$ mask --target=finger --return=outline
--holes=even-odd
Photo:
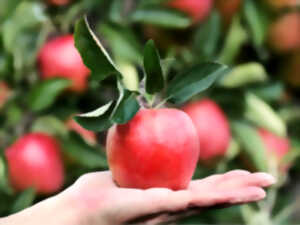
[[[232,179],[237,177],[244,176],[251,174],[250,172],[243,170],[234,170],[223,174],[219,174],[210,176],[206,178],[199,180],[192,181],[189,186],[189,189],[198,188],[196,189],[201,189],[203,183],[206,186],[216,183],[220,183],[224,180]]]
[[[96,172],[88,173],[83,175],[77,180],[75,184],[76,186],[81,185],[79,186],[97,187],[101,188],[106,187],[115,187],[116,185],[113,180],[112,177],[112,175],[110,171],[105,171],[101,172]]]
[[[216,205],[221,204],[237,204],[244,203],[261,200],[266,196],[265,192],[262,188],[256,187],[247,187],[243,188],[229,191],[222,191],[216,192],[206,193],[206,195],[201,195],[197,197],[194,197],[191,202],[191,206],[203,207],[207,207]]]
[[[254,173],[252,174],[244,175],[242,176],[238,176],[234,177],[234,176],[227,178],[226,176],[222,177],[224,178],[224,182],[221,185],[222,188],[227,189],[232,189],[240,187],[253,186],[262,187],[266,187],[271,185],[275,183],[276,182],[274,177],[269,174],[265,173]]]
[[[190,201],[190,194],[187,190],[177,191],[173,191],[169,189],[163,188],[153,188],[143,191],[135,191],[134,195],[131,197],[130,202],[127,202],[127,205],[126,215],[123,215],[123,221],[126,221],[132,218],[136,218],[144,215],[153,214],[161,212],[173,212],[181,210],[187,208]],[[130,208],[127,207],[130,205]]]

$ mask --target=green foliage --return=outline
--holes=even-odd
[[[149,40],[146,45],[144,51],[144,65],[146,76],[146,89],[147,93],[152,94],[153,94],[160,91],[164,88],[164,78],[163,73],[160,62],[160,57],[158,52],[153,41]]]
[[[190,69],[186,72],[177,76],[172,80],[168,86],[167,93],[167,98],[172,102],[180,104],[188,100],[195,95],[205,90],[211,86],[216,80],[220,78],[228,72],[228,67],[224,65],[216,63],[205,63],[196,66]]]
[[[29,94],[28,100],[28,104],[33,111],[40,111],[45,109],[53,104],[57,96],[63,91],[70,85],[70,81],[65,79],[58,78],[54,78],[56,79],[47,80],[40,83],[35,86]]]

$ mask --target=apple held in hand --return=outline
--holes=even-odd
[[[31,133],[22,137],[6,150],[5,154],[8,165],[9,177],[12,185],[15,189],[20,191],[31,187],[35,188],[38,193],[45,194],[50,194],[56,192],[62,187],[64,179],[64,169],[59,146],[55,139],[43,133]]]
[[[64,36],[56,37],[45,44],[41,49],[39,53],[38,60],[41,76],[44,79],[48,79],[56,77],[66,78],[72,81],[71,90],[75,92],[83,92],[87,87],[87,78],[90,73],[88,69],[84,64],[80,55],[76,48],[75,48],[73,35],[66,35]]]
[[[188,104],[183,107],[183,111],[184,111],[189,115],[193,122],[196,128],[200,143],[201,148],[200,161],[209,161],[214,159],[218,157],[224,156],[227,150],[231,137],[230,129],[228,121],[224,113],[218,105],[213,101],[209,99],[205,99],[193,102]]]
[[[194,23],[201,22],[206,19],[206,18],[210,13],[212,9],[213,5],[213,0],[170,0],[168,3],[169,6],[183,12],[187,14],[193,19]]]
[[[290,144],[288,139],[283,137],[278,136],[272,133],[267,130],[260,128],[258,131],[259,134],[267,151],[267,155],[268,155],[270,159],[275,159],[277,165],[280,165],[281,170],[284,171],[287,169],[288,165],[285,165],[281,164],[282,160],[287,153],[289,152],[290,148]]]
[[[163,187],[175,190],[183,189],[187,187],[191,179],[195,169],[199,155],[199,142],[195,127],[187,114],[182,111],[175,109],[141,109],[130,122],[123,125],[116,125],[110,128],[107,139],[107,155],[110,169],[116,182],[122,187],[146,189],[156,187]]]

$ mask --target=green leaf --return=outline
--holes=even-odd
[[[106,130],[110,127],[112,126],[112,122],[110,120],[110,116],[112,112],[115,105],[113,101],[111,101],[105,105],[91,112],[79,115],[74,118],[76,122],[77,122],[83,127],[88,130],[90,130],[100,132]]]
[[[267,172],[268,170],[266,151],[264,147],[263,143],[259,135],[255,129],[247,124],[243,122],[237,121],[232,122],[232,127],[234,135],[242,147],[242,151],[246,151],[245,152],[251,161],[258,170]]]
[[[7,194],[12,194],[13,192],[13,190],[11,186],[10,185],[8,174],[8,170],[6,161],[4,155],[1,154],[4,154],[4,151],[1,151],[0,154],[0,191],[2,191]]]
[[[231,72],[227,74],[221,82],[221,85],[225,87],[233,88],[242,86],[251,83],[262,82],[267,80],[268,78],[266,71],[262,64],[254,62],[251,62],[243,64],[234,67],[231,71]]]
[[[44,13],[44,8],[41,4],[37,3],[29,2],[21,2],[17,7],[12,15],[7,19],[3,25],[3,33],[2,31],[3,37],[4,45],[7,51],[12,52],[14,51],[17,42],[18,44],[17,39],[22,31],[26,29],[30,29],[41,26],[47,19],[46,15]]]
[[[120,95],[117,103],[115,107],[111,116],[111,121],[118,124],[124,124],[131,120],[138,111],[140,107],[140,106],[136,98],[136,93],[123,88],[123,87],[119,85],[119,89]]]
[[[243,44],[245,44],[248,38],[248,36],[247,32],[244,28],[241,23],[241,20],[239,16],[235,16],[232,23],[228,34],[226,37],[223,49],[222,50],[219,57],[219,61],[222,63],[228,64],[232,64],[239,53]]]
[[[96,146],[100,149],[96,149],[92,147],[85,143],[85,141],[77,134],[73,132],[72,132],[69,138],[66,138],[60,139],[63,144],[63,150],[64,154],[65,154],[74,160],[77,164],[90,169],[94,169],[98,168],[107,169],[108,165],[105,157],[105,153],[104,149],[103,149],[98,146]]]
[[[36,195],[35,194],[35,190],[32,188],[31,188],[24,191],[18,196],[13,205],[11,211],[11,213],[15,213],[20,211],[32,205]]]
[[[222,64],[216,63],[210,62],[212,63],[206,63],[200,64],[190,69],[186,72],[175,77],[170,83],[167,89],[167,97],[171,102],[178,103],[182,103],[188,100],[193,96],[209,88],[214,82],[225,74],[229,71],[228,67]]]
[[[170,9],[159,7],[143,7],[145,8],[140,8],[135,11],[131,14],[131,18],[132,22],[139,23],[143,23],[150,24],[163,27],[181,29],[189,27],[191,25],[191,21],[189,17],[186,15],[182,13],[172,9]]]
[[[244,4],[243,5],[243,12],[245,16],[247,24],[249,25],[252,35],[253,41],[256,46],[257,47],[261,46],[264,42],[268,29],[269,22],[268,13],[264,9],[262,5],[253,0],[245,0]]]
[[[142,63],[142,48],[136,36],[132,31],[132,30],[125,26],[122,26],[114,24],[104,24],[100,23],[97,29],[103,36],[108,43],[117,62],[118,61],[127,61],[141,65]]]
[[[120,74],[109,55],[104,48],[100,42],[90,28],[87,21],[87,17],[79,20],[76,24],[75,29],[75,45],[79,52],[85,64],[91,71],[91,77],[95,80],[100,81],[113,74],[119,76]]]
[[[65,125],[62,121],[57,118],[53,116],[44,116],[37,119],[36,119],[32,125],[31,130],[33,132],[44,132],[50,134],[54,136],[63,136],[67,135],[68,131]]]
[[[282,82],[277,81],[270,81],[272,82],[268,82],[260,84],[253,84],[253,85],[249,87],[249,90],[260,98],[261,98],[265,101],[279,101],[283,95],[284,89],[284,84],[283,86]]]
[[[244,116],[258,126],[267,129],[276,134],[280,136],[286,136],[286,126],[282,118],[281,119],[274,110],[265,102],[254,94],[250,92],[248,92],[245,99],[246,101],[246,107]]]
[[[56,79],[52,79],[44,81],[38,84],[32,90],[29,94],[28,103],[30,107],[33,111],[40,111],[45,109],[51,106],[54,102],[58,95],[63,91],[70,85],[70,81],[65,79],[59,78],[54,78]]]
[[[205,23],[200,25],[196,33],[194,40],[194,45],[197,52],[199,52],[204,59],[209,59],[214,56],[217,50],[219,39],[220,41],[221,35],[221,20],[219,15],[217,11],[213,11],[208,19]]]
[[[162,68],[160,62],[160,57],[157,49],[156,48],[153,40],[149,40],[146,45],[144,51],[144,67],[146,75],[146,92],[150,94],[153,94],[160,91],[164,88],[164,78]]]

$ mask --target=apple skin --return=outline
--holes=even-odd
[[[221,0],[216,0],[216,7],[220,13],[222,18],[222,20],[225,26],[229,26],[234,16],[240,9],[242,4],[242,0],[225,0],[227,1]]]
[[[174,190],[178,190],[187,188],[196,167],[199,155],[199,142],[196,130],[190,118],[182,110],[165,108],[163,109],[141,109],[130,122],[123,125],[116,125],[109,129],[107,140],[107,154],[109,165],[115,180],[121,187],[145,189],[157,187],[168,188]]]
[[[266,0],[266,1],[273,9],[278,10],[286,8],[293,8],[299,6],[300,4],[298,0]]]
[[[37,193],[44,194],[51,194],[56,192],[62,188],[64,181],[64,168],[62,160],[60,147],[54,138],[43,133],[29,133],[18,139],[13,145],[6,149],[5,154],[7,161],[10,181],[15,190],[21,191],[31,187],[36,189]]]
[[[47,0],[48,3],[55,6],[63,6],[69,4],[71,0]]]
[[[0,109],[4,106],[11,93],[11,91],[7,84],[6,83],[2,81],[1,83],[0,81]]]
[[[285,155],[289,152],[290,148],[290,144],[288,139],[283,137],[278,136],[272,133],[265,129],[261,128],[259,128],[258,131],[259,134],[262,139],[264,145],[267,151],[268,155],[274,156],[278,161],[279,162],[282,160]]]
[[[268,37],[268,41],[271,48],[280,53],[283,53],[295,50],[300,48],[300,13],[294,12],[293,13],[289,13],[277,19],[270,27]]]
[[[213,101],[209,99],[204,99],[197,101],[186,104],[182,109],[189,115],[193,122],[196,128],[200,143],[201,149],[201,153],[199,158],[200,162],[204,162],[212,161],[217,158],[225,155],[229,144],[231,139],[231,135],[229,123],[224,113],[220,107]]]
[[[169,7],[174,8],[187,14],[192,18],[194,23],[203,22],[210,13],[212,9],[214,1],[212,0],[171,0],[167,3]]]
[[[69,130],[72,130],[79,134],[85,141],[91,145],[95,145],[97,142],[96,134],[95,133],[84,128],[77,123],[74,119],[70,118],[70,119],[66,121],[66,125]]]
[[[55,77],[59,77],[69,79],[73,82],[69,90],[76,92],[82,92],[86,90],[87,86],[87,79],[90,73],[88,69],[84,64],[80,55],[76,48],[75,48],[73,35],[63,35],[55,38],[46,43],[41,49],[38,56],[38,63],[42,79],[50,79]]]

